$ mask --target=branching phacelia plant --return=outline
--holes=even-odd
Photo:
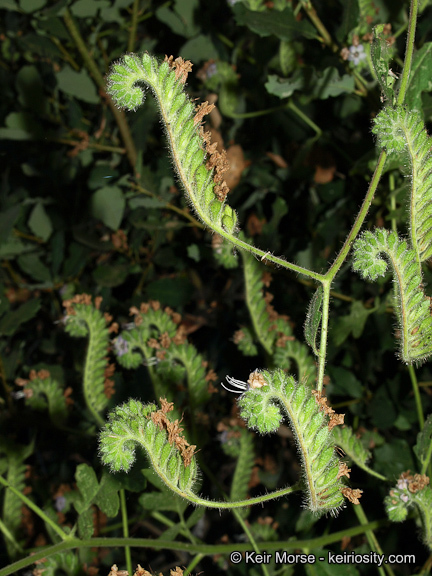
[[[7,490],[4,503],[5,521],[0,527],[7,538],[8,551],[12,557],[22,551],[16,539],[18,513],[22,502],[42,519],[55,542],[52,550],[36,553],[36,560],[49,556],[44,569],[79,574],[72,548],[103,546],[107,542],[94,537],[93,513],[95,504],[107,517],[114,518],[122,510],[124,539],[113,539],[110,546],[124,546],[129,572],[131,563],[125,489],[140,491],[140,503],[152,511],[153,498],[163,510],[174,510],[181,516],[183,533],[192,534],[183,513],[189,502],[197,506],[190,518],[197,522],[205,508],[232,510],[257,551],[258,546],[243,520],[249,506],[301,492],[303,506],[314,520],[324,516],[332,519],[352,503],[372,547],[379,548],[360,504],[362,490],[349,485],[351,467],[356,466],[384,484],[395,480],[374,470],[369,463],[371,454],[350,425],[329,404],[325,393],[330,293],[335,278],[352,253],[352,268],[366,280],[377,281],[391,270],[395,289],[390,303],[398,322],[398,356],[410,369],[432,357],[432,327],[431,298],[425,294],[424,269],[432,254],[432,141],[427,132],[422,114],[405,103],[411,69],[418,2],[412,0],[404,66],[399,82],[389,67],[391,56],[384,25],[377,26],[367,44],[366,23],[375,14],[372,2],[358,1],[359,23],[352,36],[353,45],[340,53],[345,67],[370,64],[381,90],[382,109],[372,121],[380,153],[367,193],[342,248],[326,271],[319,273],[258,248],[240,229],[237,213],[226,201],[229,190],[225,177],[228,167],[227,152],[220,151],[202,122],[215,106],[207,102],[198,104],[187,94],[186,81],[192,65],[182,57],[159,59],[147,53],[129,53],[113,64],[107,79],[107,90],[116,107],[132,112],[142,105],[148,88],[156,99],[174,168],[195,217],[213,234],[212,250],[218,263],[228,269],[243,265],[245,301],[251,323],[235,332],[233,341],[244,356],[256,357],[260,348],[264,365],[253,370],[245,382],[237,374],[227,377],[220,388],[237,395],[236,408],[245,426],[219,428],[226,442],[226,451],[237,458],[230,494],[215,501],[201,493],[201,472],[209,472],[199,452],[201,412],[208,408],[217,376],[204,357],[189,340],[179,313],[153,299],[130,307],[128,322],[114,322],[111,315],[101,310],[102,298],[79,294],[65,300],[62,324],[71,338],[89,338],[81,377],[87,427],[82,434],[98,435],[100,459],[105,466],[99,479],[90,465],[82,461],[76,469],[74,490],[56,497],[56,509],[44,511],[23,493],[25,461],[34,446],[0,446],[2,473],[0,482]],[[414,451],[418,461],[418,472],[404,471],[383,500],[389,520],[400,523],[411,513],[420,524],[423,543],[432,551],[432,490],[429,483],[432,453],[432,416],[424,418],[416,377],[412,378],[420,431]],[[280,431],[282,425],[296,444],[301,469],[297,483],[247,499],[247,488],[254,462],[253,431],[263,436]],[[410,180],[407,239],[383,226],[361,232],[387,160],[404,165]],[[267,262],[306,278],[315,288],[303,325],[306,344],[296,340],[287,316],[278,313],[272,305],[272,296],[263,289],[269,282],[262,270]],[[14,393],[36,411],[48,410],[51,424],[67,430],[69,390],[46,369],[33,369],[27,379],[16,381],[22,390]],[[145,366],[155,398],[144,401],[133,398],[114,406],[115,365],[108,362],[111,352],[125,373]],[[304,9],[320,34],[319,39],[335,52],[336,48],[309,1],[299,0],[297,10]],[[73,510],[79,517],[75,527],[61,526],[53,520],[55,513],[66,514]],[[142,469],[131,482],[125,476],[141,458],[143,451],[153,470]],[[295,66],[295,51],[290,43],[280,42],[286,65]],[[267,15],[265,2],[250,0],[251,13]],[[0,576],[5,576],[32,563],[27,559],[0,571]],[[170,400],[175,385],[182,398],[182,408]],[[307,26],[289,13],[290,26]],[[158,488],[157,496],[144,490],[149,482]],[[237,78],[229,65],[225,71],[234,85]],[[220,101],[228,109],[228,88]],[[162,542],[149,540],[139,545],[151,547]],[[269,3],[284,11],[285,2]],[[214,72],[212,62],[207,69],[210,79]],[[148,574],[139,567],[135,574]],[[261,27],[254,16],[253,26]]]

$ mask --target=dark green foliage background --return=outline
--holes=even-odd
[[[128,48],[133,0],[87,0],[51,2],[44,0],[1,0],[0,125],[0,260],[0,375],[2,382],[0,403],[1,449],[5,455],[7,445],[35,443],[27,482],[38,505],[53,511],[53,495],[60,484],[74,485],[77,463],[86,463],[101,477],[95,433],[88,439],[83,432],[92,428],[81,396],[80,375],[86,342],[74,342],[63,332],[62,299],[82,291],[103,296],[103,306],[118,322],[128,322],[128,308],[153,298],[181,313],[192,329],[190,339],[223,380],[227,374],[244,381],[256,367],[265,367],[266,357],[246,358],[237,350],[232,337],[240,325],[249,325],[241,266],[228,271],[218,265],[212,254],[210,234],[190,220],[172,168],[154,100],[149,93],[143,108],[126,115],[139,159],[132,169],[114,116],[64,23],[64,10],[68,7],[88,52],[102,75]],[[240,2],[178,0],[165,2],[141,0],[133,51],[190,58],[194,66],[187,83],[191,96],[204,101],[209,91],[218,93],[225,144],[240,144],[248,162],[238,186],[228,195],[229,204],[237,210],[241,228],[251,233],[251,223],[259,219],[263,226],[252,240],[261,248],[322,273],[342,245],[365,194],[378,155],[371,132],[371,120],[381,108],[380,90],[365,63],[357,67],[341,60],[340,49],[351,46],[352,32],[360,18],[358,1],[316,0],[313,5],[338,48],[335,52],[316,38],[316,30],[301,10],[302,20],[290,26],[269,3],[264,12],[251,12]],[[348,261],[334,283],[331,310],[327,393],[333,406],[346,414],[346,422],[365,434],[365,442],[373,453],[372,467],[392,481],[405,469],[417,470],[412,448],[419,430],[407,367],[397,362],[391,284],[388,279],[368,285],[352,272]],[[215,475],[227,494],[236,461],[222,451],[216,425],[232,411],[233,397],[219,390],[204,409],[205,417],[185,413],[185,423],[198,418],[200,459],[205,464],[202,493],[221,498],[210,478]],[[260,548],[269,540],[306,539],[349,528],[359,523],[350,505],[338,518],[311,519],[302,509],[299,497],[251,510],[248,521],[271,516],[279,524],[274,532],[262,529]],[[67,425],[77,433],[57,431],[44,415],[30,410],[15,394],[14,380],[39,367],[49,367],[66,386],[72,386],[74,402]],[[407,181],[397,163],[388,163],[366,224],[390,226],[393,217],[401,233],[406,231]],[[427,92],[432,70],[432,10],[422,1],[413,74],[408,92],[408,104],[423,108],[426,122],[432,119],[432,97]],[[279,313],[289,315],[297,338],[303,341],[303,321],[315,287],[310,282],[267,266],[273,277],[274,306]],[[284,437],[255,438],[256,455],[273,457],[275,468],[270,471],[261,463],[260,484],[250,490],[253,495],[296,480],[298,468],[294,449]],[[136,471],[127,479],[132,536],[160,536],[166,528],[151,516],[151,504],[137,499],[146,482]],[[414,519],[376,532],[384,553],[415,553],[417,569],[424,564],[428,552],[417,539]],[[377,0],[373,24],[391,23],[395,35],[393,72],[400,72],[404,54],[407,2]],[[364,489],[362,503],[369,520],[384,519],[383,499],[389,487],[353,468],[352,486]],[[131,396],[155,401],[144,367],[134,373],[117,369],[114,406]],[[206,511],[202,540],[211,545],[227,534],[233,543],[243,536],[233,516]],[[134,548],[133,561],[157,571],[188,564],[187,555]],[[228,566],[226,558],[211,560],[211,555],[198,565],[205,574],[246,574],[246,565]],[[431,371],[427,363],[417,370],[425,414],[431,412]],[[38,536],[50,541],[41,522],[36,518],[33,532],[22,531],[21,543],[27,551],[38,544]],[[92,560],[104,575],[113,562],[123,567],[123,552],[115,549]],[[205,81],[195,73],[210,59],[226,63],[223,73]],[[320,135],[285,103],[284,93],[320,129]],[[318,165],[324,170],[335,167],[332,179],[323,185],[313,180]],[[128,249],[118,248],[112,235],[120,229],[126,234]],[[350,546],[367,553],[367,541],[359,536]],[[280,55],[289,41],[295,58],[286,62]],[[354,83],[355,72],[366,80],[362,94]],[[93,553],[79,551],[80,565],[91,561]],[[267,115],[244,118],[240,114],[273,109]],[[277,167],[269,153],[283,157],[287,167]],[[336,69],[330,85],[321,74],[330,68]],[[182,393],[174,387],[172,397],[182,409]],[[77,516],[71,507],[64,520],[72,525]],[[358,566],[349,574],[368,574],[371,568]],[[5,548],[1,548],[0,565],[9,563]],[[395,573],[409,574],[412,567],[395,567]],[[432,275],[428,263],[425,279],[429,285]],[[114,526],[108,535],[121,535],[120,528]],[[168,510],[167,516],[177,522],[178,515]],[[287,566],[279,574],[295,573]],[[340,542],[328,549],[340,551]]]

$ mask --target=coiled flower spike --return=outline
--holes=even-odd
[[[294,435],[303,467],[303,483],[306,507],[316,514],[330,513],[335,516],[343,505],[345,497],[357,504],[362,491],[354,490],[342,484],[341,478],[345,476],[349,477],[349,470],[345,463],[339,461],[335,453],[335,440],[333,432],[334,427],[343,423],[343,415],[335,414],[333,409],[327,406],[327,399],[311,389],[309,385],[295,382],[293,376],[287,376],[281,369],[272,372],[258,371],[251,373],[246,383],[228,376],[227,381],[230,386],[221,385],[227,390],[241,395],[238,400],[241,415],[249,427],[263,434],[275,432],[286,416]]]
[[[136,110],[144,101],[144,90],[137,84],[142,83],[150,87],[158,103],[175,166],[187,196],[198,217],[214,231],[224,236],[232,235],[236,231],[237,219],[235,212],[224,202],[229,189],[222,175],[229,167],[225,152],[219,153],[216,149],[216,144],[210,144],[210,134],[204,131],[201,125],[203,117],[211,111],[214,106],[206,102],[196,106],[191,102],[184,89],[184,84],[193,64],[180,58],[166,57],[162,64],[147,53],[140,56],[129,54],[113,65],[108,78],[108,92],[119,107],[132,111]]]

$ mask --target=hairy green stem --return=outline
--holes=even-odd
[[[187,210],[187,208],[183,209],[177,207],[169,202],[166,202],[163,207],[163,209],[170,210],[180,215],[186,219],[190,221],[193,226],[199,228],[203,229],[207,228],[191,214]],[[152,198],[158,199],[160,202],[160,196],[152,192],[141,187],[140,185],[132,183],[131,188],[136,190],[139,192]]]
[[[375,535],[373,530],[367,530],[365,533],[371,550],[383,556],[383,552]],[[356,514],[357,518],[362,526],[368,526],[368,521],[366,515],[360,503],[353,507]],[[388,563],[383,563],[384,568],[380,567],[379,566],[378,571],[381,576],[385,576],[387,571],[388,576],[395,576],[392,569]]]
[[[302,6],[311,21],[321,36],[321,38],[325,45],[329,47],[332,51],[336,53],[339,49],[319,17],[315,9],[310,1],[304,2]]]
[[[325,370],[325,365],[327,353],[328,328],[329,316],[330,292],[331,282],[323,282],[323,295],[322,312],[321,333],[320,337],[319,360],[317,383],[317,389],[320,393],[323,389]]]
[[[428,473],[429,478],[431,478],[432,476],[432,464],[431,460],[432,456],[432,442],[430,442],[428,450],[427,455],[421,469],[421,474],[425,474],[428,468],[429,468]]]
[[[191,572],[199,563],[205,556],[204,554],[197,554],[191,561],[188,565],[184,570],[183,572],[183,576],[188,576],[192,573]]]
[[[306,124],[315,131],[317,137],[321,137],[322,131],[319,127],[290,100],[286,103],[282,105],[262,110],[251,112],[240,113],[230,112],[225,111],[224,115],[234,119],[244,119],[253,118],[273,113],[288,108],[302,120]]]
[[[88,409],[91,413],[94,419],[99,426],[104,426],[105,421],[95,408],[91,399],[91,395],[92,391],[94,370],[93,369],[94,364],[99,360],[98,354],[96,352],[98,342],[93,330],[93,328],[90,324],[88,325],[89,331],[89,338],[87,351],[84,368],[83,389],[84,398]]]
[[[127,511],[126,503],[125,490],[121,489],[119,492],[122,521],[123,534],[124,538],[129,538],[129,531]],[[130,575],[133,573],[132,564],[131,553],[130,546],[125,545],[125,556],[127,569]]]
[[[414,368],[411,363],[408,367],[409,372],[412,386],[415,399],[417,414],[420,430],[424,429],[424,423],[425,423],[420,393],[417,379],[416,374]]]
[[[244,532],[248,536],[249,542],[252,544],[254,551],[258,554],[262,553],[257,544],[251,531],[239,512],[235,510],[233,512],[238,522],[241,526]],[[265,564],[262,564],[261,567],[264,576],[270,576]]]
[[[173,485],[170,485],[170,489],[177,493],[181,497],[196,505],[200,505],[207,508],[227,509],[244,508],[256,504],[260,504],[266,501],[273,500],[301,490],[301,484],[300,482],[288,487],[274,491],[269,494],[264,494],[257,497],[239,501],[212,501],[201,498],[191,493],[186,493]]]
[[[9,541],[10,543],[14,548],[20,555],[24,552],[22,548],[8,528],[1,519],[0,521],[0,531],[3,535],[5,539]]]
[[[324,289],[322,314],[321,335],[319,358],[319,364],[317,388],[320,392],[323,388],[323,384],[325,365],[327,344],[329,309],[329,299],[331,283],[343,264],[353,243],[359,232],[363,224],[371,204],[379,182],[385,163],[387,155],[382,150],[366,195],[352,227],[340,251],[335,260],[325,275],[320,280]]]
[[[125,148],[107,145],[99,144],[95,142],[86,142],[86,149],[91,149],[102,152],[110,152],[120,154],[125,154],[126,152]],[[47,137],[46,140],[51,142],[55,142],[65,144],[71,146],[79,146],[81,143],[81,141],[64,138],[51,138]]]
[[[128,52],[133,52],[134,50],[136,39],[138,21],[139,7],[139,0],[134,0],[132,11],[132,18],[128,42]]]
[[[381,177],[387,156],[386,152],[382,151],[380,155],[366,195],[352,227],[338,255],[328,271],[324,276],[325,280],[332,281],[338,272],[345,260],[351,247],[361,228],[367,215]]]
[[[407,91],[411,67],[414,48],[415,33],[417,20],[418,8],[418,0],[411,0],[410,9],[408,31],[403,71],[397,98],[397,105],[402,105]]]
[[[10,484],[0,475],[0,483],[5,487],[10,490],[29,508],[36,514],[56,532],[62,540],[69,540],[69,535],[64,532],[55,522],[45,514],[41,508],[34,503],[26,496]]]
[[[30,556],[17,561],[4,568],[0,569],[0,576],[9,576],[33,564],[37,561],[56,553],[73,549],[98,547],[99,548],[107,548],[131,546],[137,548],[146,548],[160,550],[178,550],[186,552],[211,556],[217,554],[228,554],[233,551],[250,551],[254,549],[251,543],[243,543],[212,545],[150,539],[140,538],[104,538],[100,537],[82,540],[72,537],[60,543],[50,546],[44,547]],[[364,526],[359,526],[324,535],[314,539],[286,541],[272,541],[266,543],[266,551],[279,550],[292,550],[304,548],[320,548],[340,541],[345,537],[353,537],[365,533],[369,530],[376,530],[390,525],[390,521],[384,519],[374,521]]]
[[[290,109],[294,113],[306,124],[313,130],[314,130],[318,139],[322,136],[322,131],[320,127],[316,124],[305,114],[296,106],[292,100],[287,103],[286,107]]]
[[[93,77],[99,89],[105,92],[106,89],[105,80],[100,72],[98,67],[88,51],[87,46],[78,29],[67,6],[64,10],[64,22],[76,46],[82,57],[87,68]],[[128,158],[132,168],[135,168],[137,157],[137,153],[133,139],[123,111],[120,111],[114,104],[110,98],[107,101],[118,126],[126,149]]]
[[[320,282],[322,282],[325,277],[320,274],[286,261],[281,258],[273,256],[271,253],[264,251],[243,241],[238,238],[231,235],[223,230],[218,230],[218,233],[236,246],[254,254],[260,257],[261,261],[267,260],[279,266],[312,278]]]

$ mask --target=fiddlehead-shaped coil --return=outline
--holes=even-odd
[[[108,363],[107,357],[110,331],[118,329],[117,325],[113,324],[109,327],[112,319],[110,315],[102,313],[99,309],[102,299],[101,297],[96,297],[93,305],[91,296],[86,294],[75,295],[72,299],[63,302],[66,312],[64,319],[65,329],[72,337],[84,337],[88,336],[89,340],[84,368],[83,390],[86,403],[95,420],[100,424],[104,423],[100,414],[106,407],[109,399],[114,393],[114,384],[110,377],[113,373],[113,366]]]
[[[131,399],[124,404],[115,408],[109,415],[109,420],[100,434],[99,452],[103,463],[109,466],[113,472],[122,470],[129,471],[134,461],[136,446],[141,447],[146,453],[154,471],[169,489],[192,503],[211,508],[240,508],[276,498],[298,490],[298,487],[290,487],[254,498],[233,502],[209,501],[198,496],[194,491],[199,476],[199,472],[194,454],[195,446],[189,444],[182,434],[183,430],[178,419],[174,419],[169,414],[173,409],[173,404],[161,399],[161,407],[159,411],[154,404],[145,405],[138,401]]]
[[[5,478],[10,486],[12,486],[21,492],[25,490],[27,465],[23,462],[33,453],[34,447],[34,441],[27,445],[20,445],[8,440],[7,443],[4,439],[0,444],[0,469],[2,474],[5,473]],[[9,555],[13,558],[21,551],[17,540],[22,519],[22,500],[10,490],[6,490],[4,494],[2,515],[4,526],[12,537],[4,539]]]
[[[72,389],[63,390],[59,382],[51,376],[49,371],[43,369],[36,372],[36,370],[31,370],[29,376],[28,380],[20,378],[16,380],[16,384],[23,387],[22,393],[26,399],[26,404],[35,410],[44,410],[48,408],[50,417],[53,423],[58,426],[64,425],[67,418],[67,397]]]
[[[336,456],[333,427],[343,422],[343,415],[338,415],[326,404],[327,400],[311,390],[309,386],[297,384],[292,376],[288,376],[280,369],[273,372],[257,371],[251,374],[248,381],[249,386],[238,402],[242,418],[246,421],[248,426],[264,434],[276,431],[282,422],[284,413],[287,417],[294,435],[303,466],[303,480],[306,505],[308,509],[317,514],[330,513],[336,515],[343,505],[345,496],[354,502],[361,496],[359,492],[353,491],[342,483],[341,478],[350,474],[345,464],[340,462]]]
[[[137,369],[143,362],[149,365],[163,358],[154,355],[155,344],[164,333],[170,340],[176,337],[181,316],[173,312],[168,308],[162,309],[159,302],[155,301],[151,301],[147,303],[141,303],[140,308],[134,307],[130,308],[130,315],[133,316],[133,322],[127,325],[123,331],[113,341],[114,347],[114,352],[120,365],[128,369]]]
[[[366,463],[371,458],[371,452],[364,447],[361,441],[354,433],[351,427],[345,425],[342,427],[335,427],[334,432],[335,442],[356,465],[372,475],[380,479],[386,481],[385,477],[371,469]]]
[[[272,324],[272,320],[269,308],[268,295],[264,296],[263,289],[264,285],[262,280],[263,274],[263,270],[259,263],[254,256],[247,252],[242,250],[241,255],[244,266],[245,290],[246,302],[250,315],[255,333],[259,341],[267,353],[271,355],[272,346],[276,336],[275,332],[271,330]]]
[[[206,370],[207,364],[193,345],[187,342],[183,326],[179,324],[181,320],[181,316],[167,307],[163,310],[157,300],[147,303],[141,303],[140,308],[132,307],[130,312],[134,319],[120,335],[114,339],[114,350],[120,364],[127,368],[137,368],[140,364],[145,363],[149,366],[152,379],[159,379],[154,383],[155,391],[169,393],[166,383],[187,377],[191,408],[193,409],[208,400],[209,396],[207,390],[209,381],[217,378],[212,370]]]
[[[180,58],[167,58],[161,63],[147,53],[140,56],[129,54],[113,65],[108,78],[108,92],[119,107],[134,110],[142,104],[144,96],[143,90],[137,83],[143,83],[151,89],[157,99],[172,155],[179,178],[196,213],[201,220],[214,231],[224,236],[235,233],[237,220],[235,212],[224,202],[229,190],[222,176],[228,166],[225,153],[218,153],[215,144],[210,144],[210,136],[201,127],[202,118],[214,108],[206,102],[196,107],[190,100],[184,90],[184,84],[188,73],[191,69],[191,63]]]
[[[185,497],[193,495],[193,487],[197,479],[198,470],[194,454],[195,446],[190,446],[182,434],[182,429],[178,420],[171,420],[168,414],[174,406],[162,398],[160,411],[154,404],[143,405],[141,402],[131,399],[124,404],[115,408],[109,415],[109,420],[100,434],[100,453],[103,463],[109,465],[114,472],[122,470],[129,471],[135,459],[135,450],[137,445],[142,447],[146,452],[154,470],[167,486],[180,495]]]
[[[292,334],[292,330],[288,322],[283,318],[276,319],[275,328],[278,336],[275,342],[272,360],[273,365],[285,370],[291,370],[292,360],[294,360],[297,366],[297,370],[298,380],[304,384],[313,385],[315,381],[317,372],[315,362],[311,355],[308,347],[297,340]]]
[[[400,240],[396,233],[383,229],[377,229],[373,232],[367,231],[354,243],[354,258],[353,269],[361,274],[365,278],[375,280],[380,276],[384,276],[387,269],[387,263],[380,255],[385,254],[393,269],[394,278],[398,292],[399,305],[397,311],[401,331],[400,346],[400,357],[405,363],[420,362],[432,354],[432,318],[430,308],[430,300],[425,296],[422,285],[422,279],[416,259],[416,254],[414,250],[408,248],[406,241]]]
[[[419,112],[400,107],[394,108],[386,107],[376,117],[372,131],[377,135],[378,143],[389,152],[402,152],[409,159],[411,182],[410,211],[410,234],[412,247],[415,251],[418,262],[424,261],[432,256],[432,140],[427,133],[422,116]]]
[[[387,514],[390,519],[395,522],[401,522],[405,520],[408,514],[408,509],[415,507],[419,513],[422,525],[423,541],[428,548],[432,551],[432,490],[429,484],[429,479],[426,475],[416,474],[412,475],[408,471],[401,474],[395,487],[391,489],[389,495],[385,498],[384,502]]]
[[[344,420],[326,405],[326,399],[317,394],[313,395],[310,388],[295,384],[294,379],[280,370],[271,374],[267,372],[254,373],[254,385],[262,384],[261,389],[253,388],[244,393],[239,401],[243,416],[250,426],[267,432],[276,430],[282,419],[279,406],[274,403],[279,402],[290,420],[297,439],[305,470],[304,483],[307,507],[317,514],[328,513],[335,515],[343,505],[344,496],[356,504],[361,492],[342,485],[341,478],[350,474],[348,468],[335,457],[332,428]],[[198,497],[193,490],[199,474],[194,454],[195,446],[190,446],[183,435],[179,420],[174,420],[169,415],[174,405],[161,398],[161,409],[157,410],[155,404],[143,405],[140,401],[130,400],[110,413],[108,422],[100,433],[100,454],[103,462],[111,467],[112,471],[129,470],[134,462],[136,446],[141,446],[146,452],[154,470],[168,487],[177,494],[196,504],[216,508],[239,508],[279,497],[298,490],[298,486],[290,487],[247,500],[231,502],[214,502]]]

